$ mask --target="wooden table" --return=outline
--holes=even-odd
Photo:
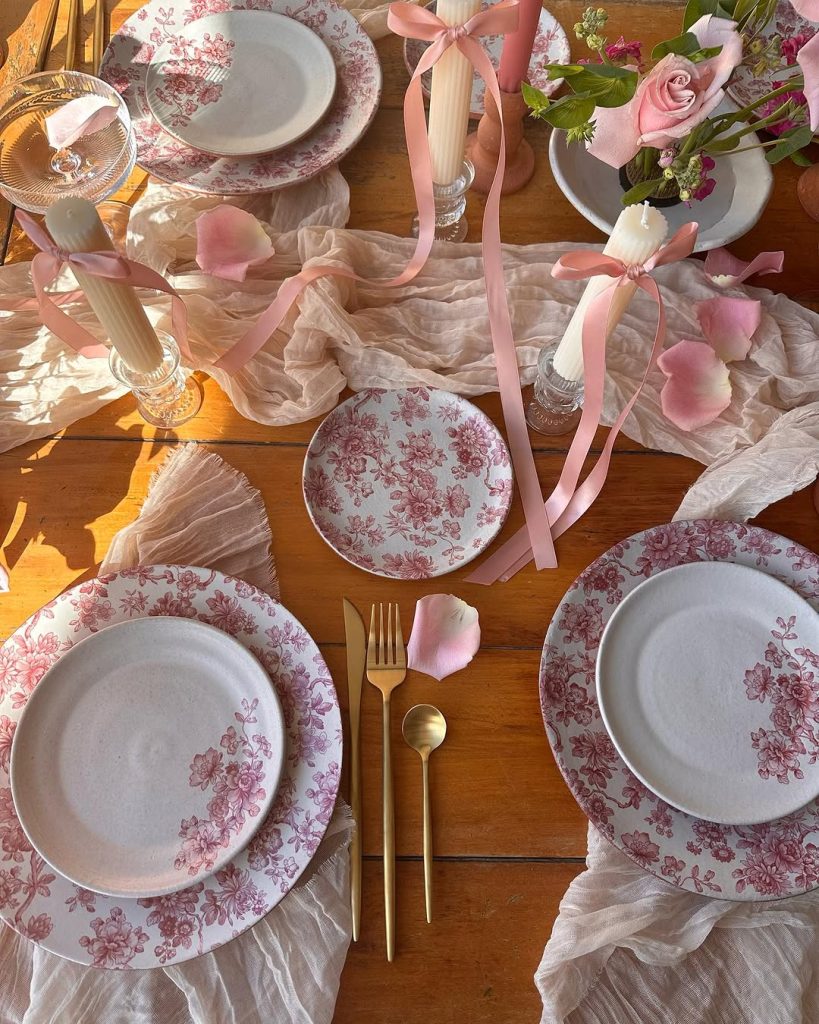
[[[603,497],[558,543],[560,568],[552,572],[522,571],[511,583],[487,589],[464,583],[464,571],[433,584],[385,581],[355,570],[333,554],[312,529],[301,498],[300,477],[305,448],[317,422],[273,429],[242,419],[213,382],[206,382],[203,413],[172,436],[141,423],[127,397],[51,439],[25,445],[0,456],[3,544],[12,572],[13,592],[0,601],[0,633],[4,637],[56,592],[93,574],[114,533],[137,515],[151,474],[172,446],[187,440],[201,441],[245,473],[264,496],[271,521],[284,602],[309,628],[324,652],[346,705],[342,594],[364,609],[374,600],[399,600],[407,623],[416,599],[428,592],[452,591],[479,608],[483,633],[483,649],[467,671],[442,683],[415,675],[396,692],[393,708],[397,827],[398,956],[392,967],[385,962],[380,852],[380,703],[376,691],[365,686],[363,706],[365,887],[361,941],[350,949],[335,1016],[336,1024],[514,1024],[538,1020],[540,1003],[532,979],[567,884],[583,869],[587,822],[566,788],[552,760],[539,711],[537,677],[544,632],[557,603],[575,576],[610,545],[634,531],[669,520],[702,468],[691,460],[642,449],[625,438],[619,439]],[[386,77],[382,106],[370,132],[342,166],[352,191],[351,226],[406,234],[413,210],[400,110],[407,77],[397,39],[378,43]],[[793,295],[813,286],[817,232],[794,198],[797,170],[787,163],[777,168],[774,194],[760,225],[731,248],[746,259],[765,248],[785,248],[787,269],[774,286]],[[503,201],[503,236],[513,242],[601,239],[560,194],[548,171],[546,126],[532,123],[527,130],[537,154],[537,176],[524,192]],[[432,785],[436,827],[435,920],[424,923],[418,758],[401,740],[399,723],[409,705],[427,701],[439,705],[450,722],[446,743],[435,755]],[[677,35],[682,6],[617,1],[610,4],[610,35],[651,41]],[[819,545],[819,521],[808,491],[769,507],[757,521],[813,548]],[[532,438],[543,489],[554,485],[566,448],[566,438]],[[565,27],[577,21],[582,4],[560,0],[552,8]],[[139,0],[122,0],[110,13],[114,29],[139,5]],[[489,395],[477,403],[500,423],[498,397]],[[472,238],[476,238],[481,199],[470,196]],[[522,521],[517,503],[502,536],[510,536]],[[85,37],[90,37],[92,3],[86,0]]]

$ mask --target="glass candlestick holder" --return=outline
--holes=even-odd
[[[134,393],[140,415],[149,424],[167,429],[176,427],[186,422],[196,415],[202,405],[203,393],[201,386],[181,364],[180,353],[176,340],[162,332],[156,332],[163,350],[163,361],[157,369],[149,372],[135,370],[124,361],[116,349],[112,348],[109,360],[109,364],[114,377]]]
[[[435,206],[435,240],[460,242],[465,239],[468,229],[468,223],[465,216],[466,204],[466,195],[472,184],[476,171],[470,161],[464,160],[459,176],[451,184],[444,185],[433,182],[433,191]],[[419,234],[419,218],[416,213],[412,227],[412,235],[417,238]]]
[[[577,425],[581,417],[584,392],[584,380],[571,381],[564,378],[554,367],[554,356],[558,346],[558,342],[552,342],[542,349],[537,362],[537,373],[534,383],[532,400],[527,404],[525,412],[527,422],[531,428],[540,433],[550,435],[559,435],[571,432]]]

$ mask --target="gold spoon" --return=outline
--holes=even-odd
[[[442,744],[446,734],[446,721],[442,713],[436,708],[430,705],[423,704],[412,707],[404,717],[402,728],[404,738],[408,745],[420,754],[422,761],[423,796],[423,848],[426,918],[430,924],[432,915],[432,836],[428,765],[430,753]]]

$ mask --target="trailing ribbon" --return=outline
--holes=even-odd
[[[374,283],[387,287],[401,286],[412,280],[425,265],[434,243],[435,215],[431,165],[421,78],[451,46],[455,46],[479,73],[499,110],[501,98],[494,67],[476,36],[506,34],[517,27],[517,0],[500,0],[462,25],[448,26],[427,9],[403,2],[390,4],[387,26],[400,36],[431,42],[415,69],[405,95],[404,120],[409,162],[419,217],[419,234],[415,252],[402,272],[394,278]],[[503,274],[499,221],[501,189],[505,164],[505,140],[501,134],[498,164],[485,207],[482,236],[484,269],[490,325],[505,423],[526,521],[530,545],[538,568],[554,567],[557,563],[525,421],[517,360]],[[253,327],[214,365],[231,373],[239,369],[265,345],[305,286],[327,275],[364,281],[351,269],[330,265],[315,265],[284,281],[274,300]]]
[[[112,250],[70,253],[59,248],[44,227],[24,212],[17,210],[16,217],[21,227],[40,251],[34,257],[31,264],[31,275],[36,299],[0,299],[0,309],[9,310],[37,307],[44,325],[81,355],[89,358],[109,356],[110,349],[96,340],[91,333],[81,326],[59,307],[58,302],[74,299],[82,293],[76,291],[60,296],[53,296],[46,290],[55,281],[65,264],[92,276],[133,286],[154,289],[169,295],[172,301],[171,310],[172,333],[184,357],[190,362],[191,356],[187,338],[187,311],[182,299],[160,274],[140,263],[128,259]]]
[[[699,225],[691,223],[684,226],[643,265],[627,265],[614,257],[592,251],[576,251],[562,256],[553,267],[552,276],[564,280],[582,280],[597,276],[609,276],[613,281],[589,304],[582,327],[582,344],[585,384],[582,414],[559,480],[545,507],[552,529],[552,536],[555,540],[580,518],[595,501],[605,482],[616,437],[636,402],[660,352],[665,335],[666,318],[661,293],[651,274],[656,267],[672,263],[692,255]],[[602,415],[606,361],[605,357],[607,326],[616,289],[633,282],[657,303],[657,326],[646,369],[637,388],[613,424],[597,461],[579,488],[578,482]],[[500,580],[507,581],[533,558],[525,529],[521,529],[466,579],[484,585]]]

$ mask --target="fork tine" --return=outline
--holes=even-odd
[[[384,665],[386,661],[385,647],[384,630],[383,602],[379,606],[379,646],[378,665]]]
[[[371,617],[368,642],[367,655],[367,662],[369,668],[377,664],[377,651],[375,633],[375,603],[371,608]]]
[[[406,658],[401,627],[400,616],[400,608],[397,602],[395,605],[395,657],[396,663],[403,667],[406,663]]]
[[[392,613],[392,603],[388,603],[388,617],[387,640],[387,664],[390,665],[394,664],[394,649],[393,636]]]

